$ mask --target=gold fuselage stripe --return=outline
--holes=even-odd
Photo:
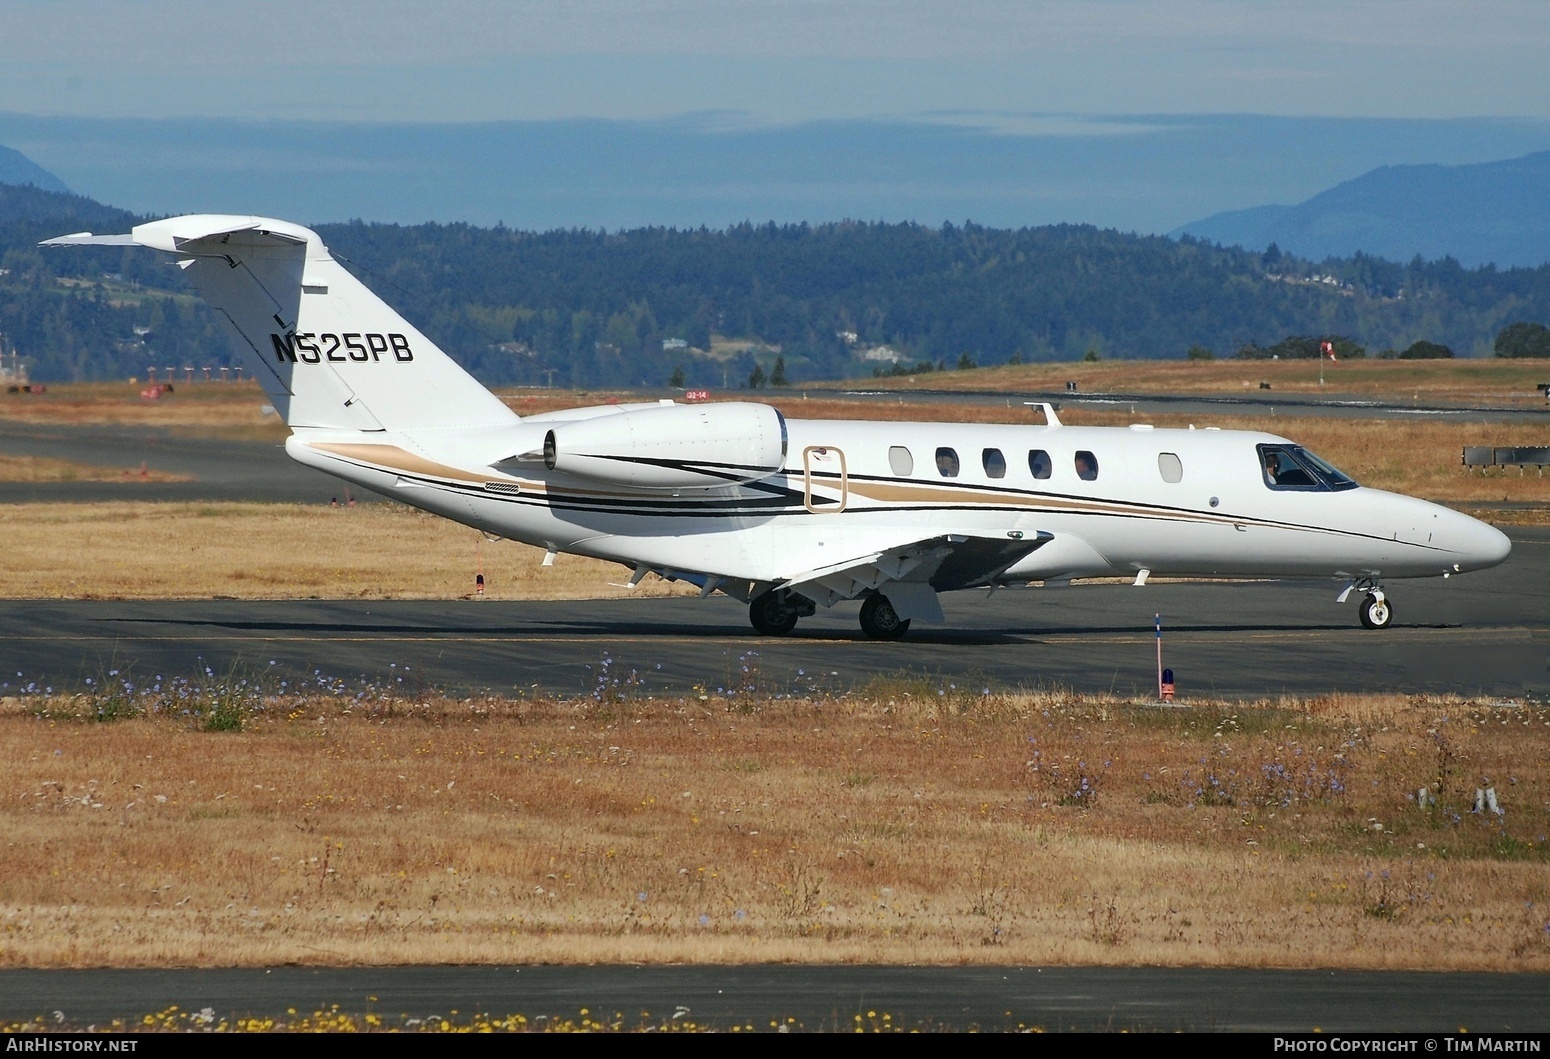
[[[930,483],[892,483],[850,479],[846,492],[882,504],[951,504],[967,506],[996,505],[1014,506],[1056,512],[1134,516],[1208,523],[1257,522],[1261,520],[1172,508],[1139,506],[1117,501],[1087,500],[1016,491],[989,491],[963,487],[949,488]],[[313,449],[387,470],[482,485],[497,478],[498,472],[476,473],[421,457],[398,446],[378,443],[318,443],[309,444]],[[521,480],[523,489],[564,497],[579,503],[588,498],[661,500],[660,494],[561,489]],[[514,485],[520,480],[508,478]]]

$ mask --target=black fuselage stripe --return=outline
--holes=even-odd
[[[636,498],[580,497],[573,499],[535,491],[516,495],[489,492],[480,485],[460,483],[368,465],[354,464],[365,469],[383,472],[430,487],[503,503],[580,513],[609,514],[654,518],[702,519],[814,515],[799,499],[805,495],[789,488],[765,498],[752,498],[695,500],[678,497],[659,501]],[[1034,499],[1045,498],[1116,506],[1116,510],[993,504],[974,504],[973,512],[1004,512],[1010,514],[1129,518],[1220,526],[1241,525],[1325,534],[1402,545],[1448,554],[1448,549],[1369,533],[1166,506],[1050,493],[1041,493],[1002,487],[993,491]],[[873,507],[846,507],[845,515],[886,515],[904,512],[965,511],[967,505],[961,504],[895,504]],[[935,483],[883,478],[867,478],[878,483],[953,488],[953,483]],[[982,489],[974,485],[956,485],[956,489]]]

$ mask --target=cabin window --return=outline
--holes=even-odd
[[[1286,444],[1282,445],[1258,445],[1257,450],[1264,481],[1269,488],[1279,490],[1325,491],[1339,491],[1356,488],[1357,482],[1300,446]]]
[[[1167,452],[1158,454],[1158,463],[1159,471],[1163,481],[1173,484],[1181,482],[1183,474],[1182,462],[1177,454]]]
[[[891,446],[888,453],[890,467],[894,474],[902,477],[911,475],[913,471],[913,457],[909,449],[903,446]]]
[[[982,462],[984,470],[987,476],[994,479],[1004,478],[1006,474],[1006,461],[1001,451],[995,448],[987,448],[982,451]]]
[[[1090,451],[1083,450],[1075,453],[1074,466],[1078,477],[1084,481],[1094,481],[1098,478],[1099,466],[1096,456]]]
[[[960,471],[960,463],[958,455],[954,449],[946,447],[936,449],[935,459],[939,474],[944,477],[954,478],[958,476]]]
[[[1030,450],[1028,457],[1029,468],[1033,478],[1041,480],[1050,479],[1052,472],[1052,461],[1048,453],[1044,450]]]

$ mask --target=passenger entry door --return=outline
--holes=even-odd
[[[848,478],[846,460],[843,451],[833,446],[806,446],[803,451],[804,477],[804,505],[808,511],[818,514],[831,514],[844,512],[848,501]],[[813,488],[816,479],[823,491],[816,495]],[[828,487],[838,491],[837,499],[828,495]]]

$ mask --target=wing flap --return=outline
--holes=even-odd
[[[934,601],[935,591],[993,583],[997,576],[1054,538],[1052,534],[1042,531],[1029,538],[996,537],[967,534],[936,535],[795,574],[775,587],[796,591],[824,607],[877,590],[894,597],[886,586],[893,585],[901,600],[908,598],[908,608],[922,616],[941,614]]]

